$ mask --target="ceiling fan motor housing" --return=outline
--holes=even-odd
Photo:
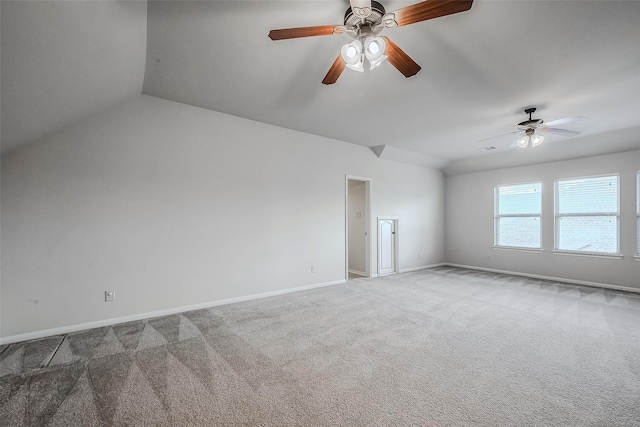
[[[531,129],[535,129],[543,123],[543,119],[535,119],[531,120],[527,120],[519,123],[518,125],[518,129],[521,130]]]
[[[351,7],[346,10],[344,18],[344,23],[345,27],[350,28],[361,28],[366,26],[371,28],[377,26],[382,22],[382,18],[385,14],[385,10],[381,3],[375,1],[371,1],[371,11],[370,15],[365,18],[363,23],[361,18],[354,13]]]
[[[518,129],[521,130],[535,129],[543,123],[543,119],[532,119],[532,115],[537,109],[533,107],[532,108],[528,108],[524,110],[525,114],[529,114],[529,120],[524,121],[519,123],[518,125]]]

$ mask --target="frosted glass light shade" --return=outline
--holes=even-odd
[[[355,71],[364,72],[362,53],[362,43],[357,39],[349,43],[344,45],[341,49],[341,56],[345,63],[347,67]]]
[[[541,144],[544,140],[544,136],[537,134],[535,134],[531,136],[531,147],[535,147]]]
[[[383,37],[379,37],[370,36],[365,39],[364,45],[365,51],[365,55],[368,60],[370,64],[370,69],[373,70],[374,69],[387,59],[387,57],[384,53],[386,49],[386,42]]]

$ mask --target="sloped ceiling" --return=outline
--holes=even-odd
[[[140,95],[142,88],[145,68],[147,13],[147,2],[135,1],[1,1],[1,119],[2,153],[61,130],[105,109],[116,105],[131,96]]]
[[[345,35],[273,41],[266,37],[270,29],[341,23],[349,1],[161,1],[118,3],[119,7],[95,5],[102,2],[68,2],[54,21],[19,6],[23,12],[11,30],[5,32],[7,2],[2,2],[2,108],[3,147],[29,140],[135,92],[176,101],[305,132],[371,147],[388,146],[384,153],[401,152],[406,159],[413,152],[425,164],[444,166],[445,173],[458,173],[636,149],[640,148],[640,6],[640,1],[506,1],[476,0],[469,11],[383,32],[423,67],[416,76],[406,79],[387,62],[375,70],[358,73],[346,69],[334,86],[320,84],[343,44],[351,40]],[[544,145],[535,150],[519,150],[510,146],[515,136],[491,138],[515,130],[515,125],[526,118],[522,110],[530,105],[540,108],[534,117],[547,121],[570,116],[587,116],[591,118],[580,126],[581,136],[571,139],[548,135]],[[35,49],[13,39],[32,39],[34,33],[61,41]],[[389,12],[416,2],[391,0],[382,3]],[[145,59],[139,45],[146,39],[146,69],[141,87],[140,68]],[[6,67],[7,54],[17,64]],[[497,148],[489,152],[478,151],[487,145]],[[96,66],[94,60],[105,57],[104,65]],[[64,89],[83,87],[69,95]],[[92,47],[100,43],[100,56]],[[5,86],[13,89],[5,97]]]

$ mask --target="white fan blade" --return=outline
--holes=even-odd
[[[515,134],[522,133],[521,131],[514,131],[512,132],[506,133],[484,139],[477,141],[477,143],[482,143],[488,141],[500,139],[506,138],[504,137]]]
[[[555,126],[574,122],[587,120],[590,118],[586,116],[573,116],[575,117],[570,117],[559,119],[543,123],[549,126],[553,127]]]
[[[546,132],[571,137],[579,135],[581,132],[577,131],[564,129],[548,127],[543,130]]]

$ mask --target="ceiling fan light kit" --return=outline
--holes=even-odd
[[[363,44],[359,39],[354,40],[350,43],[343,45],[341,52],[341,56],[347,68],[360,72],[364,72],[364,59],[368,59],[370,66],[370,70],[374,69],[387,59],[387,56],[383,54],[386,48],[386,43],[384,38],[370,36],[365,39],[363,50]]]
[[[350,6],[345,13],[343,25],[331,25],[271,30],[268,36],[273,40],[280,40],[304,37],[346,34],[354,39],[351,43],[343,45],[339,55],[321,83],[329,85],[335,83],[341,74],[345,67],[360,72],[364,72],[364,60],[368,59],[371,71],[387,60],[407,78],[416,74],[422,68],[394,43],[386,37],[377,36],[384,28],[394,28],[469,10],[474,0],[428,0],[387,13],[381,3],[371,0],[350,0]]]
[[[525,134],[516,141],[516,145],[520,148],[526,149],[535,147],[540,145],[544,140],[544,136],[535,133],[535,129],[526,129]]]
[[[534,107],[524,109],[525,114],[529,114],[529,119],[518,124],[518,129],[523,130],[525,132],[516,142],[517,147],[525,149],[539,146],[544,141],[544,137],[535,131],[538,129],[542,129],[543,121],[542,119],[532,119],[532,115],[537,109]]]

